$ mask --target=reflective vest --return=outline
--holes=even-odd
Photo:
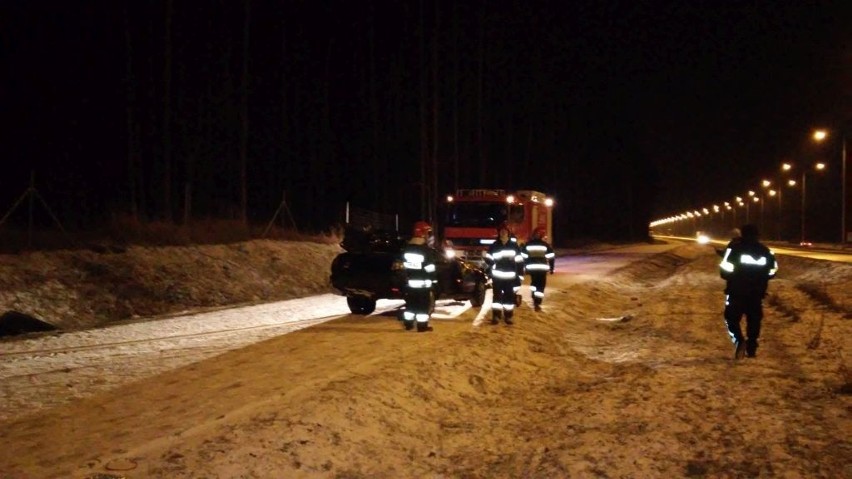
[[[436,282],[436,263],[435,259],[436,253],[432,249],[425,245],[413,244],[409,244],[402,250],[403,265],[407,274],[407,287],[414,289],[418,289],[431,288]]]
[[[485,256],[486,261],[491,267],[491,274],[493,279],[498,280],[512,280],[518,277],[517,270],[519,265],[523,263],[523,257],[517,243],[510,240],[506,243],[501,243],[498,238],[489,248]]]
[[[548,243],[541,239],[533,239],[526,243],[522,250],[522,255],[524,259],[526,270],[529,272],[541,272],[552,271],[554,266],[555,254],[552,248]]]
[[[768,248],[756,241],[747,241],[739,239],[729,242],[719,266],[721,277],[727,281],[726,293],[731,294],[765,294],[768,281],[774,277],[778,269],[778,264],[773,253]]]

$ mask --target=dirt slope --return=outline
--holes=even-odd
[[[14,255],[0,255],[0,312],[17,311],[47,322],[61,329],[81,329],[129,318],[154,316],[201,308],[296,298],[329,291],[328,279],[331,261],[341,250],[337,245],[307,242],[256,240],[234,244],[179,247],[131,247],[118,251],[103,250],[99,252],[89,250],[37,252]]]

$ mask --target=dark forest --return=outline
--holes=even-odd
[[[4,213],[27,188],[33,175],[35,188],[68,229],[95,229],[119,216],[176,223],[213,218],[266,224],[284,199],[299,230],[321,232],[342,224],[345,204],[398,215],[405,225],[419,219],[438,221],[441,199],[456,188],[536,189],[556,198],[556,241],[572,238],[644,239],[661,190],[659,152],[653,149],[661,126],[647,117],[676,82],[672,58],[704,52],[692,35],[695,26],[672,20],[703,15],[688,9],[659,20],[657,9],[630,3],[365,1],[152,1],[4,2],[2,20],[3,43],[4,165],[0,208]],[[738,18],[741,13],[722,8],[713,21]],[[21,210],[10,217],[9,224],[21,224],[27,217]]]

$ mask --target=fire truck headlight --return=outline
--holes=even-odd
[[[453,196],[451,195],[449,195],[446,197],[446,201],[449,202],[453,202],[454,200]]]
[[[546,198],[544,203],[546,207],[552,207],[554,204],[554,200],[551,198]]]
[[[507,203],[514,203],[514,201],[515,199],[513,195],[508,195],[506,198]]]

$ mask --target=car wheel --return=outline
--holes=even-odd
[[[368,315],[375,311],[376,303],[374,299],[364,296],[351,296],[347,298],[347,303],[351,312],[355,314],[359,314]]]
[[[473,294],[470,300],[472,307],[478,307],[482,306],[485,300],[486,291],[486,287],[485,283],[481,281],[477,281],[475,284]]]

